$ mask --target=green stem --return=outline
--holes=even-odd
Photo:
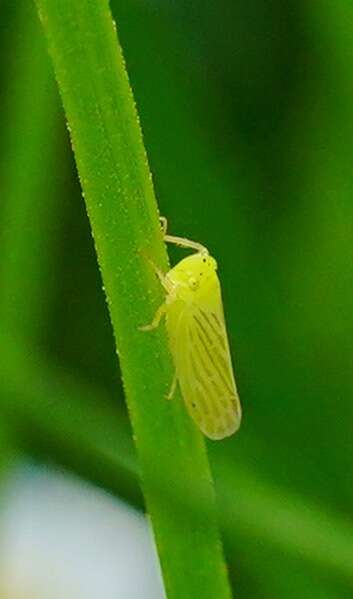
[[[150,321],[157,307],[163,300],[163,294],[147,262],[147,256],[165,270],[167,266],[167,258],[159,229],[157,208],[135,107],[107,1],[79,0],[37,0],[36,4],[46,33],[71,133],[77,163],[118,346],[125,389],[141,466],[143,489],[154,529],[168,596],[172,598],[222,598],[231,596],[218,530],[213,487],[203,438],[188,418],[180,401],[166,402],[164,398],[173,374],[165,330],[149,334],[141,333],[138,327]],[[196,496],[201,503],[199,512],[180,514],[177,505],[172,500],[174,490],[176,498],[182,491],[190,503]],[[168,498],[160,494],[156,482],[156,472],[163,488],[169,489]]]

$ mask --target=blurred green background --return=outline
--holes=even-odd
[[[250,0],[231,1],[117,0],[111,1],[139,113],[161,213],[168,217],[170,232],[205,243],[219,263],[227,321],[244,416],[241,432],[227,442],[208,444],[217,484],[219,505],[243,503],[226,539],[227,559],[237,598],[337,598],[353,596],[353,476],[353,370],[352,366],[353,312],[353,8],[348,3]],[[55,461],[138,505],[140,500],[130,480],[113,481],[113,469],[102,468],[98,445],[114,446],[114,431],[104,424],[116,416],[128,459],[132,459],[127,418],[110,324],[88,223],[62,110],[40,27],[32,3],[3,1],[0,9],[1,89],[0,186],[0,336],[1,456],[3,481],[25,453],[42,462]],[[170,249],[172,261],[179,259],[181,251]],[[103,417],[96,427],[95,410]]]

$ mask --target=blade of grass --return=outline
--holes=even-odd
[[[146,260],[146,255],[166,270],[167,262],[158,225],[157,208],[138,121],[121,53],[107,2],[94,2],[90,0],[36,0],[47,37],[71,132],[75,154],[108,300],[112,322],[118,343],[125,388],[141,466],[144,493],[154,530],[168,596],[186,599],[198,597],[227,597],[231,595],[217,526],[214,493],[203,439],[188,419],[179,401],[167,402],[163,399],[172,379],[172,369],[164,330],[148,336],[139,332],[138,327],[150,320],[162,298],[161,290]],[[180,514],[172,499],[161,496],[156,487],[156,473],[165,488],[172,489],[177,497],[182,492],[190,500],[196,496],[201,504],[199,512]]]

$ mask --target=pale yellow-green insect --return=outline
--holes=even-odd
[[[165,275],[154,267],[166,292],[166,300],[158,310],[151,324],[140,328],[145,331],[158,327],[162,317],[166,315],[166,323],[170,346],[175,366],[175,376],[168,398],[172,399],[178,382],[189,414],[204,434],[211,439],[218,440],[229,436],[236,432],[241,423],[241,408],[235,382],[224,317],[220,284],[217,274],[217,263],[209,254],[208,250],[200,244],[187,239],[166,235],[167,219],[161,219],[165,241],[187,248],[193,249],[197,252],[183,259]]]

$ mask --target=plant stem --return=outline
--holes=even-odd
[[[79,173],[89,216],[119,352],[126,395],[141,466],[143,490],[154,530],[167,592],[170,598],[222,598],[231,596],[217,525],[213,485],[210,474],[204,440],[187,416],[179,398],[168,403],[164,398],[173,374],[165,329],[149,334],[139,332],[139,326],[150,322],[157,307],[163,300],[163,294],[146,259],[150,258],[165,271],[167,267],[167,258],[159,228],[157,208],[134,103],[111,15],[106,1],[80,0],[37,0],[36,4],[46,33],[69,125]],[[176,498],[182,493],[191,500],[201,501],[200,512],[181,513],[171,499],[174,489]],[[158,492],[156,474],[164,487],[170,490],[168,500]]]

